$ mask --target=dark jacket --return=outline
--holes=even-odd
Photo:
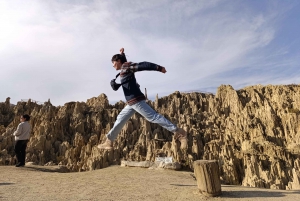
[[[150,71],[161,71],[162,67],[156,64],[148,62],[142,62],[138,63],[134,63],[128,64],[125,63],[122,65],[120,75],[121,83],[127,82],[128,83],[122,84],[123,91],[128,105],[132,105],[138,102],[146,99],[144,94],[141,91],[138,84],[137,84],[135,76],[135,72],[147,70]]]

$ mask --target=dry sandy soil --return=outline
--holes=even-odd
[[[191,201],[196,200],[215,200],[219,201],[240,200],[244,201],[249,200],[262,200],[266,201],[289,200],[295,201],[300,200],[300,191],[288,191],[263,189],[234,186],[222,185],[222,194],[220,197],[210,198],[205,197],[198,192],[196,182],[191,175],[191,172],[147,169],[134,167],[127,167],[113,166],[103,169],[88,172],[70,173],[62,173],[58,172],[58,168],[53,166],[51,167],[29,165],[19,168],[12,166],[0,166],[0,200],[23,200],[27,201],[40,200],[137,200],[141,200],[145,201],[150,200],[187,200]]]

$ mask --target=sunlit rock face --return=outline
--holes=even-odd
[[[42,104],[38,104],[31,101],[19,102],[14,106],[9,103],[9,99],[0,104],[0,121],[5,123],[0,123],[0,165],[12,165],[16,163],[13,148],[15,138],[11,135],[19,123],[19,115],[26,113],[31,115],[32,134],[28,144],[26,160],[40,165],[44,165],[50,162],[65,166],[71,171],[83,171],[103,168],[113,164],[120,164],[121,160],[134,161],[154,161],[157,156],[172,156],[174,162],[179,162],[181,166],[193,169],[192,162],[201,159],[215,159],[219,161],[221,179],[222,183],[277,189],[300,189],[300,118],[300,86],[296,85],[274,86],[253,86],[238,90],[234,90],[230,85],[221,85],[218,89],[216,94],[192,93],[183,93],[177,92],[148,103],[157,111],[188,132],[188,150],[180,150],[180,143],[174,140],[172,133],[155,124],[150,123],[139,114],[135,113],[125,126],[114,143],[114,149],[110,151],[100,151],[96,145],[104,141],[105,136],[112,127],[119,113],[126,104],[121,101],[111,106],[105,94],[89,99],[85,102],[70,102],[58,107],[52,105],[49,101]]]

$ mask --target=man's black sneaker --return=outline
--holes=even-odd
[[[18,163],[14,166],[18,167],[22,167],[26,164],[20,163]]]

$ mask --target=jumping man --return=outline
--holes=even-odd
[[[117,137],[121,130],[125,124],[135,112],[138,112],[150,122],[159,124],[164,128],[174,133],[176,139],[181,142],[181,149],[187,149],[187,135],[185,131],[181,128],[179,128],[168,120],[163,116],[151,108],[146,102],[145,95],[141,91],[137,82],[134,74],[135,72],[148,70],[149,71],[156,71],[160,72],[165,73],[167,72],[165,68],[156,64],[148,62],[144,62],[136,63],[127,62],[126,57],[124,53],[124,48],[121,48],[120,53],[122,54],[117,54],[112,57],[113,66],[116,70],[120,70],[120,77],[121,83],[123,90],[127,103],[126,107],[123,109],[117,117],[117,119],[113,127],[106,136],[107,137],[106,141],[102,144],[98,145],[98,148],[101,149],[109,150],[113,148],[113,142]]]

